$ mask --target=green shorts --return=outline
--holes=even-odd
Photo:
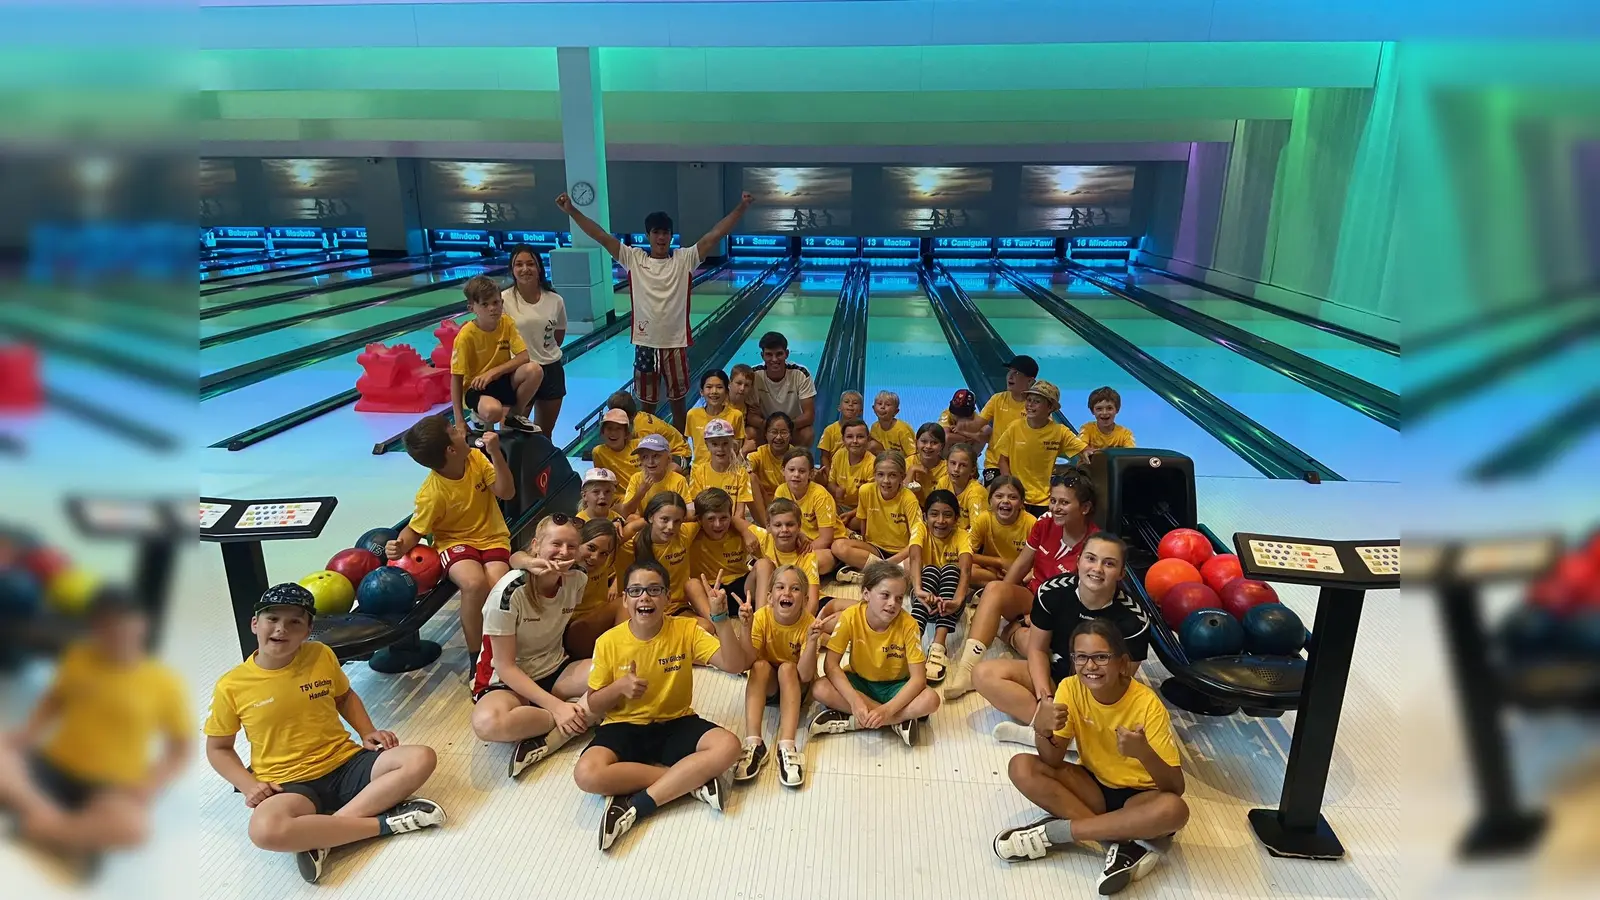
[[[907,683],[909,679],[902,679],[894,681],[871,681],[863,678],[852,672],[846,672],[847,676],[852,686],[859,692],[880,704],[886,703],[893,699]]]

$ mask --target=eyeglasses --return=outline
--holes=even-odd
[[[659,598],[666,593],[666,587],[658,584],[650,585],[630,585],[625,588],[625,594],[630,598],[637,599],[646,595]]]
[[[1070,656],[1075,665],[1082,666],[1092,662],[1098,667],[1104,667],[1108,665],[1113,658],[1112,654],[1106,653],[1084,654],[1074,653]]]

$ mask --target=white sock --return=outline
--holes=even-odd
[[[1015,743],[1031,747],[1036,746],[1035,733],[1031,727],[1015,722],[1005,721],[996,725],[992,730],[992,735],[997,741]]]
[[[552,753],[559,749],[573,738],[560,728],[554,728],[544,736],[546,747]]]
[[[795,740],[779,740],[779,748],[786,751],[793,752],[797,749]]]
[[[963,643],[957,663],[963,665],[975,665],[982,657],[986,651],[986,645],[975,640],[969,639]]]
[[[753,747],[762,743],[763,739],[758,735],[750,735],[745,738],[743,743],[745,747]]]

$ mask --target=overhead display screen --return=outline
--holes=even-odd
[[[264,191],[268,199],[270,220],[276,222],[312,221],[333,224],[359,224],[362,213],[359,169],[355,160],[340,158],[291,158],[287,159],[263,159],[261,163]]]
[[[986,227],[988,206],[993,185],[993,170],[987,167],[951,166],[887,166],[882,170],[886,203],[892,209],[890,225],[898,229],[935,232],[958,231]]]
[[[744,167],[741,189],[754,195],[754,206],[746,215],[741,227],[756,231],[781,232],[832,231],[851,225],[852,173],[850,167]]]
[[[1125,165],[1027,165],[1022,167],[1018,226],[1025,231],[1069,231],[1083,228],[1127,225],[1130,221],[1136,167]]]

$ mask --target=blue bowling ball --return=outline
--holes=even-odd
[[[0,619],[15,620],[23,620],[31,618],[39,611],[43,601],[43,590],[37,579],[25,569],[15,568],[0,569]]]
[[[1559,652],[1569,635],[1564,632],[1562,619],[1550,610],[1539,606],[1529,604],[1520,606],[1513,610],[1501,624],[1500,638],[1512,661],[1526,661],[1546,658]]]
[[[1244,632],[1238,621],[1229,613],[1220,609],[1201,609],[1190,613],[1181,624],[1179,632],[1180,641],[1189,657],[1194,660],[1239,654],[1244,645]]]
[[[380,560],[387,560],[386,549],[388,542],[399,539],[399,532],[392,528],[380,527],[371,529],[364,533],[354,545],[354,547],[367,550],[377,555]]]
[[[1247,611],[1241,623],[1244,635],[1244,646],[1249,653],[1272,656],[1288,656],[1298,654],[1308,638],[1306,630],[1299,616],[1281,603],[1259,604]]]
[[[382,617],[403,615],[409,611],[418,593],[415,578],[408,572],[395,566],[383,566],[367,574],[362,580],[356,591],[356,606],[364,614]]]
[[[1589,608],[1578,613],[1563,625],[1565,636],[1565,648],[1569,657],[1591,663],[1600,662],[1600,609]]]

